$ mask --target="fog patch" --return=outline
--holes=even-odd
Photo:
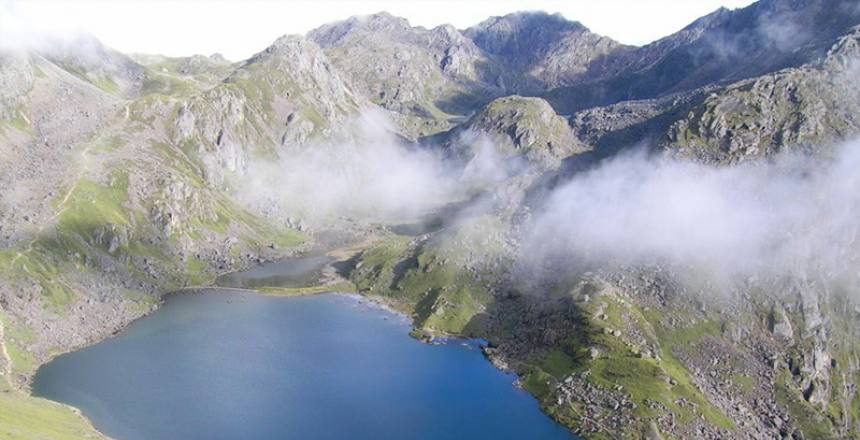
[[[257,210],[295,222],[328,223],[340,220],[351,220],[365,223],[407,221],[440,209],[447,204],[467,199],[498,180],[498,170],[504,166],[489,145],[476,147],[481,153],[462,163],[446,158],[439,150],[423,148],[400,139],[386,117],[380,112],[368,112],[348,123],[343,133],[349,133],[337,139],[312,143],[280,152],[278,158],[249,161],[242,176],[234,181],[237,198]]]
[[[799,46],[813,37],[808,30],[810,26],[808,23],[803,23],[805,17],[801,14],[792,9],[787,10],[770,11],[757,18],[758,22],[757,26],[755,30],[764,40],[770,46],[775,48],[781,52],[788,52],[794,50]]]
[[[827,160],[789,154],[781,155],[770,161],[723,168],[718,168],[647,154],[641,151],[625,154],[574,178],[554,191],[528,222],[521,251],[522,265],[538,273],[544,268],[607,267],[627,265],[663,265],[704,271],[724,277],[779,276],[814,273],[831,278],[858,280],[860,210],[860,145],[853,143],[839,149],[835,157]]]

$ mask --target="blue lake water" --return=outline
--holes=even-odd
[[[39,369],[34,381],[33,394],[79,407],[102,432],[120,440],[321,439],[572,439],[572,435],[541,412],[535,399],[512,385],[514,377],[496,370],[475,346],[456,341],[441,345],[427,345],[408,336],[409,323],[403,318],[365,303],[352,296],[329,294],[303,297],[283,298],[209,290],[198,293],[170,296],[161,310],[136,322],[118,336],[88,348],[61,356]]]

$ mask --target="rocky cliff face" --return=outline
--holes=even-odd
[[[175,143],[196,148],[195,155],[204,159],[207,179],[218,184],[223,183],[225,173],[243,174],[250,155],[282,152],[302,146],[311,138],[325,138],[333,136],[350,116],[357,116],[361,109],[371,105],[363,96],[353,91],[351,84],[341,76],[316,44],[297,36],[285,36],[238,67],[219,84],[179,104],[175,121]]]
[[[307,37],[321,46],[338,70],[344,72],[362,93],[375,103],[393,112],[404,132],[416,136],[439,131],[450,127],[449,118],[468,111],[488,96],[500,93],[500,88],[494,84],[494,77],[498,74],[482,52],[473,42],[451,26],[441,26],[431,30],[410,26],[405,19],[393,17],[386,12],[364,17],[355,17],[345,21],[324,26],[310,32]]]
[[[525,93],[556,88],[603,76],[607,71],[610,55],[618,56],[631,50],[609,38],[593,33],[580,23],[569,21],[559,15],[550,15],[543,13],[515,13],[500,17],[493,17],[464,31],[466,35],[510,73],[503,79],[508,90]]]
[[[688,116],[674,123],[670,129],[667,143],[682,154],[720,163],[735,162],[763,157],[784,149],[815,150],[835,143],[858,131],[858,91],[855,85],[859,77],[857,64],[860,33],[855,30],[840,38],[821,61],[797,68],[781,70],[772,74],[740,82],[711,94],[689,112]]]

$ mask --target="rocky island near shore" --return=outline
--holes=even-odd
[[[761,0],[741,9],[719,9],[669,36],[640,47],[624,45],[555,14],[519,13],[490,18],[464,30],[446,25],[428,29],[383,12],[326,24],[302,36],[288,34],[241,63],[214,56],[173,57],[120,53],[90,36],[21,48],[0,47],[0,399],[0,438],[104,438],[75,409],[28,394],[35,369],[55,356],[105,339],[156,308],[165,293],[214,284],[219,276],[269,262],[327,253],[331,258],[313,284],[259,287],[264,293],[288,295],[350,290],[411,317],[415,337],[455,336],[486,339],[485,355],[499,368],[517,373],[519,385],[537,398],[546,414],[582,438],[860,438],[860,292],[859,191],[855,170],[860,163],[860,8],[848,0]]]

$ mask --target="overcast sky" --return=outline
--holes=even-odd
[[[220,52],[231,60],[243,59],[263,49],[280,35],[302,33],[328,22],[383,11],[407,18],[414,25],[430,27],[448,22],[459,28],[465,28],[490,16],[525,10],[541,10],[564,15],[568,19],[579,21],[594,31],[624,43],[640,45],[677,31],[695,19],[722,6],[736,8],[751,4],[751,0],[400,0],[300,0],[282,1],[266,0],[234,1],[102,0],[56,1],[36,0],[0,0],[0,38],[25,40],[36,34],[85,31],[93,34],[108,45],[125,52],[158,53],[174,56]]]

